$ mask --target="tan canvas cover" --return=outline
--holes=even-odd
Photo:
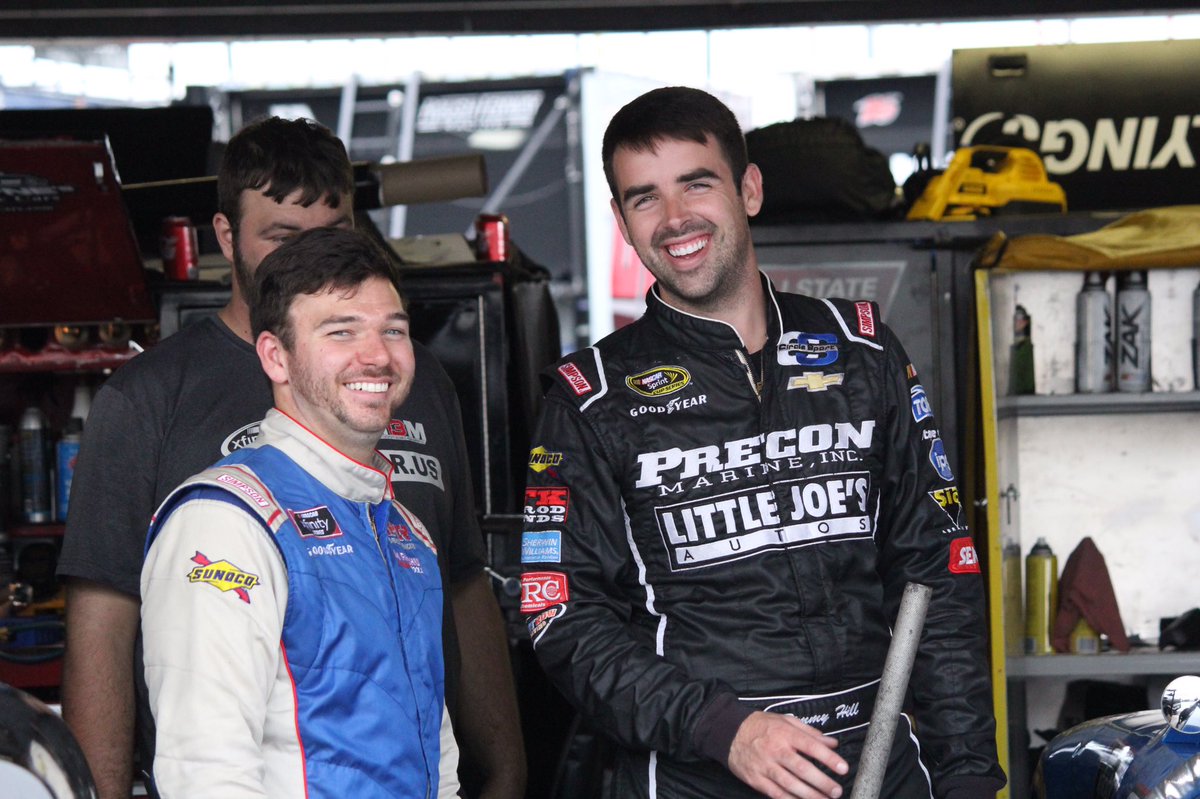
[[[1028,235],[1010,239],[990,242],[977,260],[984,265],[1002,269],[1077,270],[1102,271],[1200,266],[1200,205],[1180,205],[1146,210],[1127,215],[1093,232],[1071,236]],[[986,256],[1002,249],[997,262]]]

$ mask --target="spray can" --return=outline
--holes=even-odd
[[[1058,578],[1057,559],[1044,538],[1039,537],[1025,560],[1026,581],[1025,602],[1025,655],[1043,655],[1052,653],[1051,632],[1057,608],[1057,584]]]
[[[1006,654],[1010,656],[1019,655],[1023,652],[1024,626],[1022,586],[1022,571],[1020,545],[1010,539],[1004,544],[1002,558],[1003,610],[1004,615],[1005,645]]]
[[[73,417],[69,422],[63,435],[56,446],[56,516],[59,521],[66,522],[73,474],[80,447],[83,426],[81,418]]]
[[[1150,390],[1151,374],[1151,300],[1147,285],[1147,273],[1141,269],[1119,273],[1117,283],[1117,308],[1116,381],[1118,392],[1145,392]]]
[[[23,413],[19,424],[20,454],[22,481],[22,514],[24,521],[31,523],[45,523],[51,520],[48,461],[47,456],[46,425],[41,412],[37,407],[29,407]]]
[[[1022,305],[1016,305],[1013,318],[1013,339],[1010,356],[1010,395],[1029,395],[1035,393],[1033,345],[1031,337],[1031,317]]]
[[[1086,272],[1084,284],[1076,299],[1076,393],[1100,393],[1113,391],[1113,349],[1112,300],[1105,287],[1106,276],[1099,272]]]

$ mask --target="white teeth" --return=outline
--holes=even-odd
[[[683,257],[694,253],[702,249],[706,246],[706,239],[697,239],[683,246],[666,247],[668,252],[672,257]]]
[[[385,383],[354,382],[345,384],[347,388],[353,391],[361,391],[371,393],[382,393],[387,391],[389,384]]]

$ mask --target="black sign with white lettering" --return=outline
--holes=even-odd
[[[1125,210],[1200,202],[1200,180],[1196,157],[1200,152],[1200,88],[1187,78],[1200,60],[1200,40],[1175,41],[955,50],[952,61],[953,127],[956,146],[991,144],[1027,147],[1041,154],[1049,179],[1064,187],[1069,210]]]

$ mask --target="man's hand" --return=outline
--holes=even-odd
[[[837,739],[822,734],[791,716],[755,711],[740,725],[730,748],[728,763],[731,772],[748,785],[771,799],[836,799],[842,795],[842,789],[817,764],[822,764],[831,771],[843,775],[848,772],[848,764],[832,750],[837,744]]]
[[[67,638],[64,660],[62,692],[63,716],[85,754],[101,799],[127,799],[131,794],[135,706],[133,665],[135,641],[139,622],[139,599],[97,583],[76,578],[67,582],[66,621]]]

